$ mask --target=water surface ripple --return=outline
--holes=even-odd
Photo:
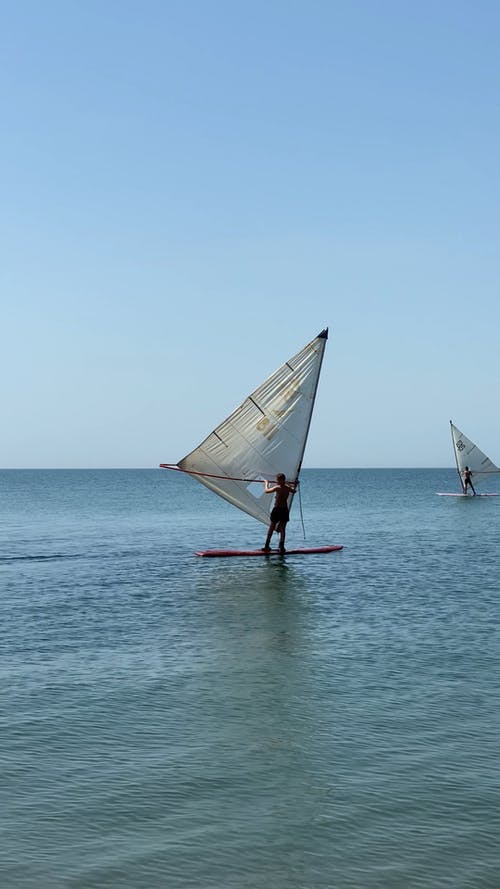
[[[205,561],[192,556],[196,548],[262,545],[265,530],[189,479],[157,470],[103,471],[5,471],[0,474],[0,695],[1,737],[0,884],[7,889],[265,889],[497,889],[500,877],[499,650],[499,497],[462,501],[435,497],[436,490],[454,490],[453,470],[305,470],[301,493],[308,544],[344,543],[343,552],[320,556]],[[303,543],[298,510],[294,510],[288,542]]]

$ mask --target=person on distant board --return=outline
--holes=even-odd
[[[275,502],[270,517],[270,522],[265,545],[263,551],[270,551],[270,545],[273,532],[275,531],[280,534],[279,552],[285,553],[285,543],[286,525],[289,520],[288,498],[291,493],[295,493],[296,487],[296,483],[287,483],[285,475],[282,472],[276,475],[276,484],[272,486],[268,480],[265,481],[265,493],[268,494],[276,493]]]
[[[468,485],[472,490],[474,497],[476,494],[472,481],[472,473],[468,466],[465,466],[463,473],[464,493],[467,494]]]

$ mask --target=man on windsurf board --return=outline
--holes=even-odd
[[[270,545],[273,532],[275,531],[280,534],[279,552],[285,553],[285,543],[286,525],[289,520],[288,498],[291,493],[295,493],[296,487],[296,483],[287,483],[284,473],[279,473],[276,477],[277,484],[271,486],[268,480],[265,481],[265,493],[268,494],[276,493],[275,502],[270,517],[270,522],[265,545],[263,551],[270,551]]]
[[[464,494],[468,494],[466,493],[469,485],[475,497],[476,494],[475,489],[472,482],[472,472],[466,464],[463,474],[463,478]]]

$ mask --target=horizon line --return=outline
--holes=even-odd
[[[162,467],[148,466],[66,466],[68,467],[54,466],[40,467],[34,466],[23,466],[19,467],[0,467],[0,472],[21,471],[135,471],[156,471]],[[302,471],[329,471],[336,470],[340,471],[363,470],[406,470],[429,469],[452,469],[456,471],[456,466],[411,466],[406,465],[402,466],[314,466],[302,467]]]

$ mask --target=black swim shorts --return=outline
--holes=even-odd
[[[289,520],[289,512],[288,507],[275,507],[272,509],[270,518],[273,523],[283,522],[287,523]]]

